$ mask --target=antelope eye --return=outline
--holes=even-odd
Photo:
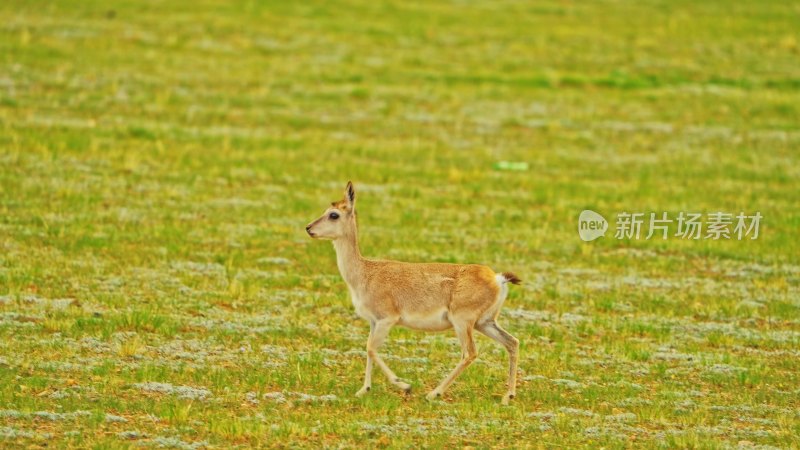
[[[334,212],[329,215],[329,217],[330,219],[335,220],[339,218],[339,214],[335,212]]]

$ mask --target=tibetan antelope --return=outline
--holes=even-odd
[[[332,203],[320,217],[306,226],[306,232],[313,238],[332,240],[337,256],[337,265],[348,287],[357,314],[369,322],[370,330],[366,348],[367,352],[366,371],[364,385],[355,395],[362,396],[371,389],[373,363],[377,364],[392,384],[409,393],[411,385],[400,380],[386,364],[378,353],[379,348],[393,326],[398,325],[417,330],[441,331],[453,328],[460,342],[462,353],[461,360],[452,372],[427,396],[428,400],[440,397],[453,382],[478,356],[473,338],[473,330],[477,330],[505,347],[509,357],[508,390],[503,399],[503,405],[515,396],[519,341],[498,325],[496,319],[508,292],[508,283],[519,284],[521,280],[511,273],[497,274],[487,266],[467,264],[417,263],[367,259],[361,256],[358,245],[355,204],[356,196],[352,183],[348,182],[343,200]]]

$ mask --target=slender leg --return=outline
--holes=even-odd
[[[428,400],[434,399],[442,395],[453,382],[477,357],[477,351],[474,343],[471,324],[460,322],[454,322],[453,325],[460,342],[462,349],[462,356],[460,361],[453,371],[441,382],[442,383],[427,395]]]
[[[358,397],[360,397],[367,393],[371,388],[372,375],[373,367],[373,359],[370,355],[369,351],[367,351],[367,355],[366,370],[365,378],[363,387],[355,394]],[[369,343],[373,338],[375,327],[375,323],[370,320],[370,331],[368,340],[367,349],[369,348]]]
[[[378,350],[391,329],[398,320],[395,318],[381,320],[376,322],[373,330],[370,335],[367,345],[368,365],[370,360],[374,361],[387,377],[392,384],[409,393],[411,387],[408,383],[402,382],[386,364],[380,356]]]
[[[509,400],[514,398],[516,394],[516,381],[518,356],[519,340],[508,333],[497,324],[493,319],[487,322],[479,323],[476,327],[477,330],[504,346],[508,352],[509,358],[508,391],[501,402],[508,405]]]

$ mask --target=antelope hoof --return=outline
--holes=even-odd
[[[357,397],[361,397],[371,390],[369,386],[364,386],[354,395]]]
[[[515,398],[515,394],[507,394],[503,397],[502,402],[503,405],[508,405],[511,399]]]
[[[397,382],[396,385],[402,390],[406,393],[410,393],[411,389],[411,385],[407,383],[403,382]]]
[[[426,400],[428,401],[432,401],[437,399],[441,397],[441,392],[440,394],[439,392],[435,390],[426,395]]]

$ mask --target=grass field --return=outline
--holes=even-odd
[[[287,446],[658,447],[800,446],[800,193],[800,5],[790,1],[635,1],[451,2],[61,1],[0,1],[0,446],[175,447]],[[454,367],[461,353],[453,333],[427,334],[396,328],[382,349],[388,364],[414,388],[404,397],[376,370],[371,395],[354,398],[362,383],[368,325],[355,315],[329,243],[309,240],[303,227],[340,196],[348,179],[357,186],[361,249],[367,257],[420,261],[475,262],[518,274],[526,283],[513,288],[499,321],[522,341],[517,400],[501,407],[508,357],[489,339],[477,338],[479,357],[438,403],[423,398]],[[613,234],[585,244],[577,235],[577,217],[588,208],[612,221],[619,212],[742,212],[763,215],[758,240],[614,239]],[[526,171],[496,170],[498,161],[528,162]]]

